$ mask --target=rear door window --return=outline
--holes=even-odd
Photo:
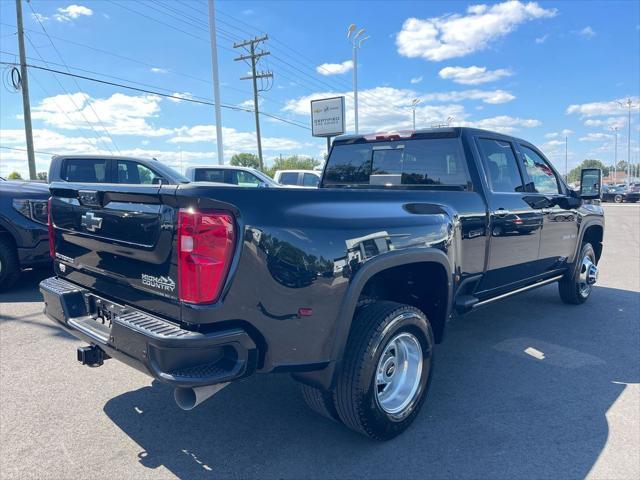
[[[258,187],[261,182],[256,176],[248,172],[247,172],[240,170],[232,171],[232,178],[234,179],[233,183],[240,186],[247,187]]]
[[[117,183],[126,184],[159,184],[162,177],[158,175],[152,170],[144,165],[134,161],[122,160],[117,160]]]
[[[392,142],[381,142],[346,145],[334,145],[326,168],[323,182],[324,186],[350,186],[373,185],[386,187],[403,186],[424,186],[469,188],[470,184],[466,161],[458,138],[431,138]]]
[[[107,159],[66,159],[65,161],[63,179],[70,182],[103,183],[107,182]]]
[[[316,175],[308,173],[304,173],[303,178],[303,186],[312,187],[317,187],[319,183],[319,177]]]
[[[221,169],[210,169],[198,168],[195,172],[195,181],[207,181],[212,182],[225,183],[225,170]]]
[[[479,138],[478,144],[487,172],[487,177],[490,187],[493,192],[523,192],[523,182],[514,152],[513,148],[510,142],[495,139]]]
[[[297,185],[298,183],[298,173],[296,172],[283,172],[280,176],[279,183],[286,185]]]

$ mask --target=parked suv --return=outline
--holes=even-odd
[[[37,182],[19,181],[7,181],[0,179],[0,292],[9,289],[19,277],[21,270],[25,268],[50,265],[51,259],[49,255],[48,234],[47,226],[49,189],[47,184]]]
[[[334,140],[318,189],[241,189],[202,183],[132,186],[123,191],[112,185],[59,182],[51,184],[51,241],[56,276],[41,282],[46,314],[58,325],[89,344],[76,352],[81,363],[98,367],[106,358],[115,358],[175,388],[175,400],[184,410],[195,407],[228,383],[258,372],[289,372],[300,383],[304,399],[313,410],[371,438],[388,439],[400,434],[413,422],[424,403],[434,367],[434,344],[442,341],[449,318],[544,285],[557,284],[562,302],[579,306],[591,297],[603,248],[604,217],[601,206],[591,200],[600,198],[601,172],[593,168],[581,171],[581,193],[570,190],[540,150],[527,141],[493,132],[464,128],[446,128],[395,134],[341,136]]]
[[[221,183],[246,187],[263,188],[280,186],[275,181],[261,171],[248,167],[225,165],[219,165],[215,166],[200,166],[188,167],[186,171],[186,177],[191,181],[198,182],[203,181]]]

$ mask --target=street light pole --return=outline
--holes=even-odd
[[[421,101],[422,100],[418,98],[414,98],[412,101],[412,105],[411,103],[413,114],[413,129],[415,132],[416,128],[416,108],[417,106]]]
[[[568,136],[565,136],[565,180],[568,184]]]
[[[354,118],[355,134],[358,134],[359,130],[358,117],[358,86],[357,73],[358,61],[357,57],[358,51],[365,40],[371,37],[368,36],[360,38],[365,32],[364,28],[361,29],[352,36],[352,35],[356,30],[356,25],[351,23],[348,28],[347,35],[348,40],[351,42],[352,46],[353,77],[354,110]]]
[[[627,189],[630,185],[631,169],[631,110],[633,106],[633,102],[629,97],[625,103],[617,102],[623,109],[625,104],[627,105],[628,109],[628,146],[627,167]]]
[[[616,180],[617,158],[617,136],[618,128],[619,127],[615,126],[611,128],[614,132],[614,161],[613,178],[613,182],[615,186]]]

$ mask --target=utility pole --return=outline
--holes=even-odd
[[[414,98],[412,101],[411,105],[413,116],[413,129],[415,132],[416,128],[416,109],[417,105],[421,102],[421,99],[417,98]]]
[[[29,94],[28,83],[28,79],[24,38],[24,32],[21,0],[16,0],[16,7],[18,34],[20,64],[21,86],[23,102],[23,108],[25,131],[27,152],[29,175],[31,180],[37,179],[36,172],[32,128]]]
[[[238,43],[234,43],[233,48],[244,48],[249,53],[233,59],[236,61],[245,61],[250,60],[252,72],[251,76],[240,77],[241,80],[251,79],[253,84],[254,104],[258,153],[259,162],[261,171],[264,167],[261,140],[259,114],[258,93],[267,89],[261,87],[259,91],[257,84],[257,79],[268,79],[273,78],[273,73],[269,71],[257,71],[256,68],[257,61],[262,57],[271,53],[263,50],[257,51],[256,48],[261,42],[268,40],[268,35],[251,39]]]
[[[621,102],[617,102],[623,109],[625,104],[626,104],[628,108],[628,146],[627,167],[627,189],[630,185],[631,175],[631,110],[634,105],[630,97],[624,104]]]
[[[221,113],[220,93],[219,84],[217,47],[214,0],[208,0],[208,6],[211,48],[213,85],[214,89],[215,115],[216,123],[216,139],[218,159],[218,164],[222,165],[224,161]]]

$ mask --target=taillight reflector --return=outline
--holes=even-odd
[[[52,196],[48,200],[48,205],[47,209],[48,213],[48,230],[49,248],[50,256],[53,260],[55,257],[55,246],[54,231],[52,217]]]
[[[209,303],[214,302],[218,299],[227,276],[233,255],[235,243],[235,226],[233,216],[228,213],[216,211],[200,211],[192,209],[180,209],[178,216],[178,291],[180,300],[191,303]]]

